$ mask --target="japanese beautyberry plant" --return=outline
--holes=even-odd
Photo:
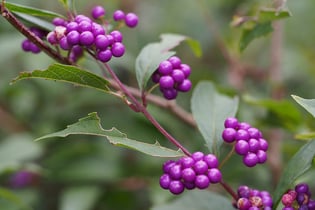
[[[174,48],[186,42],[198,60],[202,53],[199,42],[185,35],[165,33],[160,36],[160,41],[146,44],[135,58],[133,67],[137,86],[125,83],[116,69],[112,67],[112,61],[117,62],[128,53],[127,44],[130,40],[128,36],[124,36],[124,32],[135,29],[146,21],[131,11],[124,11],[118,8],[111,12],[106,7],[106,2],[102,5],[95,5],[87,15],[74,9],[74,1],[60,1],[65,8],[64,15],[49,11],[3,1],[0,6],[2,17],[26,38],[21,42],[22,50],[35,54],[44,53],[56,62],[43,70],[35,70],[28,72],[21,72],[12,82],[36,78],[61,82],[54,84],[66,83],[99,91],[117,98],[133,112],[140,114],[163,136],[163,140],[149,142],[133,138],[116,128],[103,129],[98,113],[93,112],[73,123],[63,130],[37,138],[36,141],[56,137],[66,137],[70,135],[91,135],[105,138],[113,145],[129,148],[157,158],[164,158],[161,162],[159,178],[155,180],[159,193],[164,193],[173,198],[166,204],[154,204],[151,209],[158,210],[218,209],[261,210],[281,209],[286,210],[315,209],[315,201],[312,195],[313,183],[300,182],[301,176],[312,167],[315,153],[315,141],[311,140],[299,149],[287,164],[274,188],[261,189],[262,185],[251,186],[243,181],[230,183],[229,175],[237,168],[242,168],[248,172],[267,165],[273,139],[269,137],[265,127],[259,128],[260,124],[256,122],[245,122],[241,117],[236,117],[240,108],[238,104],[246,102],[246,98],[221,93],[211,81],[194,81],[193,76],[198,72],[193,64],[188,64]],[[289,12],[282,5],[259,11],[258,15],[251,20],[236,18],[231,25],[244,26],[239,49],[244,50],[251,41],[272,31],[271,25],[274,21],[290,16]],[[168,109],[176,116],[191,126],[191,129],[198,128],[206,146],[199,149],[189,149],[184,142],[162,124],[148,107],[152,104]],[[8,184],[14,188],[23,188],[42,184],[43,173],[20,169],[11,174]],[[191,96],[191,114],[175,103],[176,98]],[[294,96],[295,100],[314,116],[315,110],[313,101]],[[9,192],[0,190],[0,195],[12,202],[24,203]],[[88,69],[83,65],[85,58],[97,65],[98,69]],[[281,114],[281,109],[270,103],[264,103],[273,111]],[[188,145],[194,145],[194,139]],[[241,178],[243,174],[234,175]],[[170,144],[164,143],[165,138]]]

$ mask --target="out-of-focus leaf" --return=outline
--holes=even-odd
[[[19,13],[15,13],[17,16],[27,22],[37,26],[43,29],[45,29],[49,31],[52,31],[55,27],[52,23],[42,19],[41,18],[32,16],[27,14]]]
[[[170,51],[184,41],[188,41],[190,47],[192,47],[193,51],[197,55],[201,55],[201,49],[197,42],[188,37],[182,35],[174,34],[161,34],[161,42],[151,43],[145,46],[141,51],[137,57],[136,60],[135,66],[138,85],[141,90],[144,90],[148,81],[153,73],[158,67],[160,63],[175,54],[175,51]]]
[[[0,204],[2,199],[17,207],[18,209],[23,210],[32,210],[32,208],[26,204],[17,196],[12,192],[7,189],[1,187],[0,190]]]
[[[69,83],[80,86],[87,87],[99,90],[108,93],[109,91],[108,85],[108,81],[101,77],[97,75],[87,71],[85,71],[74,66],[58,64],[54,64],[50,66],[45,70],[35,70],[31,72],[23,72],[16,78],[11,82],[11,84],[22,79],[37,78],[56,81],[64,82]]]
[[[33,16],[46,17],[48,18],[63,17],[62,15],[57,13],[46,10],[36,8],[23,5],[14,3],[6,2],[5,5],[6,8],[12,12],[16,12],[25,14]]]
[[[218,154],[220,146],[222,145],[223,141],[221,136],[224,128],[224,122],[227,117],[232,117],[236,114],[238,106],[238,97],[232,98],[228,97],[217,92],[215,88],[211,82],[200,82],[196,87],[193,93],[191,101],[191,107],[192,113],[197,123],[199,129],[204,138],[209,149],[212,153]]]
[[[216,210],[221,209],[228,210],[232,210],[234,209],[232,205],[230,200],[216,193],[208,191],[204,191],[192,190],[194,191],[190,191],[183,193],[183,195],[169,203],[161,205],[154,206],[151,210],[206,210]]]
[[[179,151],[172,150],[168,148],[160,146],[157,142],[154,144],[150,144],[139,141],[128,139],[126,135],[115,128],[109,129],[111,130],[106,130],[102,128],[100,123],[100,119],[96,113],[90,113],[87,117],[81,118],[78,122],[68,126],[67,128],[61,131],[46,135],[37,139],[38,140],[55,137],[65,137],[69,135],[77,134],[86,135],[90,135],[103,136],[107,138],[111,144],[136,150],[141,152],[152,156],[163,157],[178,157],[183,155],[183,153]]]
[[[308,140],[315,139],[315,132],[309,132],[311,133],[306,133],[296,134],[295,137],[296,139],[303,140]]]
[[[290,188],[292,188],[295,181],[308,170],[311,168],[315,153],[315,140],[311,140],[306,144],[302,147],[300,149],[290,160],[287,165],[284,169],[283,173],[277,186],[273,196],[276,207],[280,202],[281,196],[282,196],[284,192]]]
[[[291,15],[290,11],[286,10],[277,11],[277,9],[269,8],[268,9],[264,9],[260,10],[258,17],[258,22],[262,23],[265,22],[269,22],[289,17],[293,15]]]
[[[258,23],[252,28],[248,29],[244,29],[243,31],[239,45],[240,51],[242,51],[255,39],[266,35],[273,31],[273,29],[271,23],[272,22],[266,22],[264,23]]]
[[[292,95],[293,99],[305,109],[311,114],[312,114],[313,117],[315,117],[315,99],[305,99],[301,97],[294,95]]]
[[[87,210],[92,209],[100,195],[102,191],[97,187],[93,186],[85,186],[83,187],[73,187],[66,190],[62,193],[61,201],[59,210]]]

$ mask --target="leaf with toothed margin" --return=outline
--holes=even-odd
[[[108,93],[110,91],[108,87],[108,81],[101,77],[97,75],[92,73],[70,65],[54,64],[50,66],[45,70],[35,70],[31,72],[23,72],[16,78],[11,82],[11,84],[24,79],[35,78],[57,81],[62,82],[69,83],[80,86],[87,87],[102,91]]]
[[[89,135],[106,137],[110,143],[116,146],[124,147],[138,151],[146,154],[151,156],[162,157],[179,157],[185,155],[181,151],[177,151],[161,146],[158,142],[151,144],[140,141],[129,139],[125,134],[114,128],[107,130],[103,129],[100,123],[100,119],[97,114],[98,113],[93,112],[86,117],[79,119],[79,121],[73,124],[67,126],[67,128],[63,130],[43,136],[35,140],[37,141],[49,138],[58,137],[65,137],[71,135]]]

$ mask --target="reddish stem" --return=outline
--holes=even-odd
[[[220,183],[223,188],[232,196],[235,201],[239,200],[238,199],[238,196],[231,187],[222,180],[221,181]]]

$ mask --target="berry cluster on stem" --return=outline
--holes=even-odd
[[[268,142],[263,138],[262,133],[258,128],[252,127],[249,123],[243,122],[239,122],[235,117],[230,117],[225,120],[224,125],[225,129],[223,130],[222,135],[223,140],[227,143],[235,143],[234,147],[237,154],[243,156],[243,162],[246,166],[251,167],[255,166],[257,164],[261,164],[266,162],[267,158]]]

